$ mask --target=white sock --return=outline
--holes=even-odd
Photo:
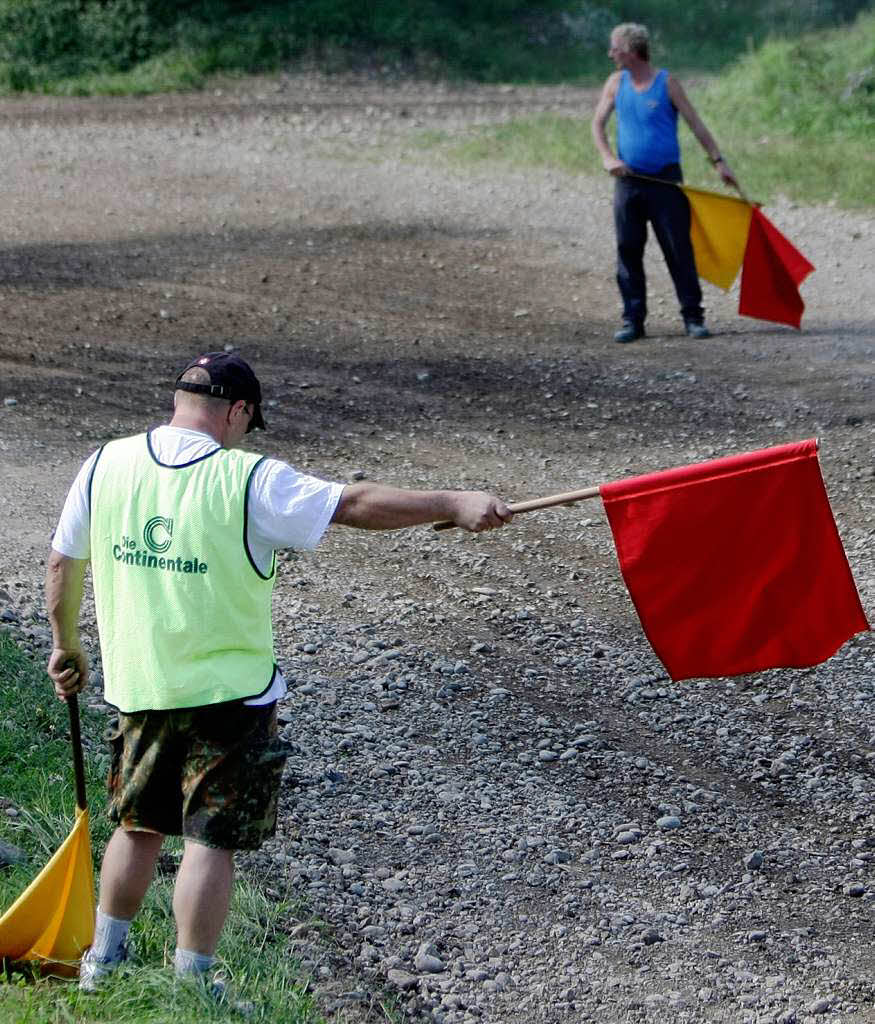
[[[109,963],[119,962],[124,958],[126,951],[126,943],[131,921],[113,917],[104,913],[98,905],[96,912],[94,940],[91,947],[90,953],[93,958]]]
[[[215,957],[176,947],[174,958],[174,966],[177,977],[198,976],[206,973],[214,963]]]

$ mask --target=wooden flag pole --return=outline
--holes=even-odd
[[[526,502],[517,502],[513,505],[506,506],[514,515],[518,512],[532,512],[536,509],[546,509],[551,508],[555,505],[572,505],[576,502],[581,502],[589,498],[597,498],[600,493],[600,488],[597,484],[593,487],[584,487],[579,490],[567,490],[566,494],[556,495],[548,495],[543,498],[533,498]],[[434,529],[452,529],[457,525],[453,522],[434,522]],[[816,436],[815,441],[815,451],[820,452],[821,443]]]
[[[66,699],[70,721],[70,729],[73,757],[76,798],[76,806],[83,811],[87,809],[87,802],[80,723],[80,719],[77,694],[71,694]]]
[[[675,182],[646,175],[637,173],[633,173],[625,176],[660,184],[673,185],[682,189],[687,183],[683,182]],[[762,204],[757,201],[752,201],[745,193],[739,184],[736,184],[735,188],[743,202],[752,207],[759,208]],[[724,197],[724,193],[716,192],[712,189],[704,189],[697,186],[688,186],[696,190],[709,193],[720,197]]]
[[[515,514],[559,505],[568,504],[598,496],[600,492],[599,486],[593,486],[570,492],[561,493],[507,505],[510,511]],[[456,524],[449,522],[440,522],[433,525],[436,532],[455,528]]]

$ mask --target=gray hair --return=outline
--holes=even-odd
[[[622,40],[631,52],[635,53],[642,60],[650,60],[650,36],[648,30],[644,25],[636,23],[624,23],[615,27],[612,33]]]

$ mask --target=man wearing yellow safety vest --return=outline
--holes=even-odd
[[[47,568],[46,595],[54,642],[47,671],[60,698],[83,689],[90,673],[78,629],[86,566],[90,559],[107,703],[118,708],[118,727],[111,733],[110,816],[118,824],[103,857],[94,943],[80,966],[80,987],[89,992],[126,957],[128,928],[146,893],[165,835],[182,835],[185,845],[172,900],[177,929],[175,968],[180,977],[207,975],[232,897],[233,850],[256,848],[275,831],[278,791],[287,749],[277,736],[276,702],[287,690],[274,660],[270,609],[277,548],[314,549],[331,523],[368,529],[392,529],[447,519],[473,533],[501,526],[511,518],[505,503],[481,491],[409,491],[365,481],[344,485],[301,474],[285,463],[238,449],[244,434],[263,425],[260,384],[250,366],[236,354],[216,351],[196,358],[177,378],[170,424],[106,444],[84,463],[69,493],[54,538]]]

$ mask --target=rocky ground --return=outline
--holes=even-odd
[[[737,293],[705,295],[715,339],[693,343],[681,335],[666,274],[651,253],[652,311],[647,342],[617,347],[609,183],[552,173],[457,167],[421,144],[425,132],[463,136],[479,125],[545,109],[580,116],[582,146],[593,95],[580,89],[468,89],[294,77],[229,84],[201,95],[137,100],[3,101],[5,242],[0,252],[0,454],[3,531],[0,618],[40,658],[47,636],[39,595],[45,555],[64,494],[81,460],[103,440],[156,423],[167,413],[172,376],[194,351],[234,345],[255,364],[266,386],[268,430],[258,447],[315,473],[343,480],[369,477],[409,486],[486,487],[514,500],[816,435],[834,512],[869,619],[875,606],[872,354],[875,223],[870,216],[780,202],[766,210],[818,268],[802,289],[807,305],[803,333],[736,317]],[[277,838],[240,863],[282,893],[291,885],[313,917],[290,936],[327,1014],[340,1021],[380,1020],[393,1002],[397,1019],[461,1022],[667,1021],[850,1022],[875,1020],[873,773],[875,766],[875,645],[863,634],[818,668],[671,685],[644,638],[621,579],[600,502],[519,516],[509,528],[479,537],[420,529],[385,535],[333,529],[317,553],[283,558],[275,603],[278,656],[291,688],[281,712],[290,758]]]

